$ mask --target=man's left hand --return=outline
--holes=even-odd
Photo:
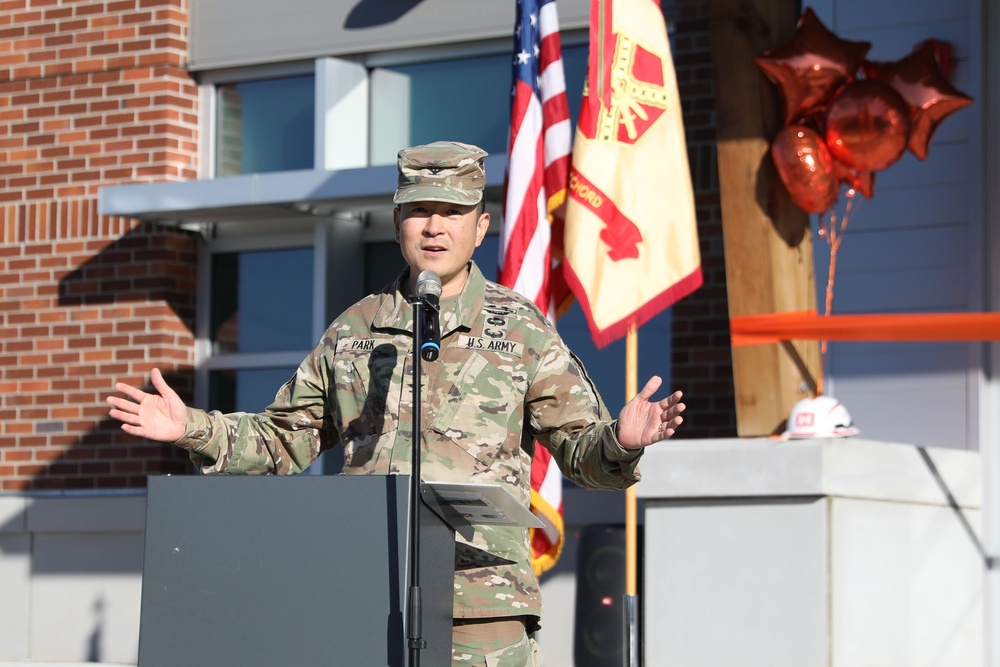
[[[678,391],[659,401],[649,401],[650,397],[658,390],[662,382],[660,377],[652,376],[641,391],[624,406],[619,415],[617,429],[617,436],[620,444],[626,449],[635,450],[670,438],[683,421],[681,414],[685,409],[685,405],[681,403],[682,393]]]

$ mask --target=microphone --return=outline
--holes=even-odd
[[[442,289],[440,278],[436,273],[430,270],[424,270],[418,276],[416,283],[416,294],[424,302],[427,307],[424,312],[423,329],[420,333],[419,345],[421,358],[427,361],[433,361],[438,358],[440,349],[439,300]]]

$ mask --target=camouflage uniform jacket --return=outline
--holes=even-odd
[[[472,262],[463,294],[441,302],[441,353],[436,362],[422,362],[422,477],[426,480],[495,483],[504,486],[525,505],[529,505],[531,456],[535,439],[550,451],[565,476],[585,488],[625,488],[638,480],[637,463],[641,453],[622,449],[606,408],[581,364],[535,307],[515,292],[486,280]],[[345,450],[344,474],[406,474],[410,470],[412,418],[412,308],[404,296],[406,271],[395,284],[356,303],[331,324],[320,343],[262,414],[224,414],[190,409],[186,436],[177,443],[188,449],[203,472],[226,474],[291,474],[303,470],[325,449],[340,442]],[[472,539],[456,538],[455,617],[540,616],[539,586],[531,570],[526,528],[478,526]]]

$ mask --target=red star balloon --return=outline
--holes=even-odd
[[[875,175],[873,171],[862,171],[850,168],[834,159],[834,169],[838,179],[838,184],[846,184],[848,188],[859,192],[868,199],[871,199],[874,193],[874,189]]]
[[[779,87],[785,106],[785,124],[789,123],[825,104],[841,86],[853,80],[864,57],[872,45],[868,42],[840,39],[820,22],[811,8],[806,8],[799,20],[792,37],[782,45],[761,54],[755,58],[755,63],[771,81]]]
[[[928,39],[914,47],[913,52],[925,48],[929,48],[933,50],[934,56],[940,70],[943,75],[948,81],[952,81],[952,75],[957,64],[952,53],[952,48],[950,44],[936,39]]]
[[[918,45],[910,55],[896,62],[865,62],[862,67],[866,77],[886,82],[899,93],[911,109],[911,129],[908,147],[915,156],[922,160],[926,158],[932,135],[943,119],[958,110],[972,103],[972,99],[954,87],[942,71],[938,58],[943,55],[950,59],[950,49],[941,50],[948,45],[934,40],[929,40]]]

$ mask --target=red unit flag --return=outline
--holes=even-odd
[[[631,326],[638,327],[703,284],[694,203],[678,89],[662,11],[657,0],[591,0],[589,71],[573,151],[566,215],[564,277],[584,310],[595,343],[601,347],[625,335]]]

